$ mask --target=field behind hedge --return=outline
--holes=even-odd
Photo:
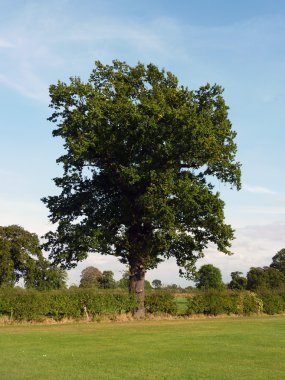
[[[234,379],[261,379],[280,380],[284,378],[285,368],[285,318],[280,316],[274,317],[242,317],[212,318],[192,320],[156,321],[140,321],[124,323],[112,322],[48,325],[17,325],[0,327],[0,378],[4,380],[36,380],[55,379],[59,380],[130,379],[168,379],[209,379],[213,380]]]

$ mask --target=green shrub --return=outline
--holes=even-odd
[[[264,291],[260,293],[259,292],[259,297],[262,299],[263,303],[263,311],[268,314],[272,315],[275,314],[283,313],[285,310],[285,292],[281,290],[274,291],[268,292],[270,291]]]
[[[257,313],[262,311],[262,301],[253,293],[249,292],[227,291],[205,291],[192,297],[188,299],[188,305],[187,309],[186,314],[190,315],[195,314],[217,315],[222,314],[244,314]]]
[[[58,320],[65,318],[77,318],[75,319],[86,318],[86,311],[89,317],[94,317],[104,315],[112,315],[124,312],[130,312],[134,311],[137,305],[137,301],[126,292],[97,291],[93,289],[82,289],[60,290],[44,292],[39,292],[34,290],[16,289],[0,290],[0,315],[5,315],[16,320],[33,320],[37,321],[46,318],[52,318]]]
[[[159,313],[176,314],[177,312],[177,302],[176,304],[174,293],[167,291],[159,291],[155,290],[157,291],[146,293],[145,302],[145,304],[146,312],[151,313]]]

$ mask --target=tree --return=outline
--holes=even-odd
[[[264,268],[256,267],[252,267],[247,275],[247,289],[255,291],[257,290],[274,289],[279,288],[285,285],[285,275],[277,269],[269,267],[262,267]]]
[[[103,271],[102,276],[103,277],[98,278],[99,287],[105,289],[112,289],[116,287],[116,282],[114,279],[114,273],[111,271]]]
[[[39,262],[44,260],[40,247],[38,236],[25,230],[25,229],[17,225],[9,225],[11,226],[0,227],[0,286],[5,287],[13,287],[21,278],[26,282],[30,274]]]
[[[58,289],[66,286],[66,282],[67,276],[66,272],[59,268],[51,265],[44,257],[41,250],[38,236],[34,233],[32,233],[17,225],[11,225],[4,227],[0,227],[0,287],[12,287],[22,279],[26,288],[34,288],[40,290]]]
[[[162,282],[160,281],[162,280],[156,279],[152,281],[152,286],[156,289],[160,289],[162,286]]]
[[[113,61],[113,65],[104,65],[97,61],[87,84],[77,77],[71,78],[68,84],[61,82],[50,86],[51,107],[54,111],[49,120],[56,124],[52,135],[63,139],[66,152],[56,162],[63,164],[64,174],[55,179],[55,183],[61,190],[61,194],[44,198],[44,202],[50,211],[50,221],[57,224],[57,231],[47,233],[45,248],[50,251],[50,258],[56,263],[68,268],[87,257],[88,253],[95,252],[117,256],[121,262],[130,266],[130,288],[137,296],[140,302],[136,316],[144,316],[144,280],[146,271],[156,267],[162,260],[175,257],[181,274],[190,275],[197,259],[203,256],[203,252],[210,242],[215,244],[220,251],[229,254],[233,231],[224,221],[224,204],[214,186],[215,179],[240,189],[240,164],[235,161],[236,147],[234,140],[236,135],[228,118],[228,109],[222,96],[221,86],[208,84],[194,92],[181,85],[173,74],[159,69],[153,63],[146,66],[140,63],[133,67],[119,61]]]
[[[92,266],[89,266],[82,270],[81,274],[80,287],[87,288],[95,287],[99,287],[100,282],[102,279],[103,275],[100,270]]]
[[[201,266],[197,273],[197,278],[196,280],[197,284],[197,288],[202,289],[220,289],[224,286],[223,285],[222,277],[220,269],[216,267],[211,264],[208,264]]]
[[[272,257],[272,262],[269,266],[278,270],[284,274],[285,276],[285,248],[282,249],[276,253],[276,255]]]
[[[242,272],[241,272],[235,271],[237,272],[232,272],[231,275],[232,280],[231,281],[229,284],[229,288],[235,290],[245,290],[247,286],[247,278],[242,276]]]
[[[129,288],[129,279],[130,275],[129,270],[125,270],[122,274],[122,275],[121,279],[117,282],[117,286],[118,288],[127,289]]]
[[[33,267],[28,273],[25,280],[25,286],[28,288],[33,288],[38,290],[45,291],[57,289],[65,289],[66,287],[67,276],[67,272],[62,269],[52,265],[46,260],[40,260],[38,263],[34,262]]]

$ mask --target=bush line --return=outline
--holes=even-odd
[[[78,289],[58,290],[43,292],[26,289],[0,289],[0,316],[5,316],[16,321],[41,321],[50,318],[58,321],[65,318],[76,319],[85,319],[94,320],[101,316],[104,316],[112,318],[123,313],[133,313],[137,306],[137,302],[134,296],[130,295],[124,291],[105,290],[101,291],[94,289]],[[175,314],[177,309],[175,301],[174,295],[168,292],[153,292],[146,295],[145,307],[148,313],[162,313]]]
[[[34,290],[17,288],[19,289],[0,289],[0,315],[14,321],[43,321],[49,318],[58,321],[66,318],[78,320],[82,319],[95,320],[103,316],[112,319],[123,313],[133,313],[138,305],[134,296],[130,295],[125,291],[115,290],[79,289],[58,290],[42,292]],[[257,293],[247,291],[213,290],[195,292],[192,296],[187,297],[187,309],[183,315],[190,316],[194,314],[215,315],[226,314],[247,315],[261,313],[276,314],[285,312],[285,289],[270,291],[263,290]],[[177,315],[177,305],[174,292],[156,291],[146,292],[145,308],[148,314],[164,314]]]

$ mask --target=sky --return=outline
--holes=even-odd
[[[87,80],[97,59],[108,65],[115,58],[134,66],[138,61],[146,64],[151,62],[174,73],[182,84],[194,90],[207,83],[217,83],[225,89],[224,97],[229,107],[229,117],[237,134],[238,159],[242,164],[242,190],[238,192],[223,185],[217,185],[225,205],[226,221],[236,230],[232,248],[234,255],[230,257],[216,251],[211,245],[197,266],[210,263],[221,269],[224,281],[229,282],[231,271],[242,271],[245,275],[251,266],[268,266],[274,253],[285,247],[285,164],[284,156],[285,127],[285,2],[281,0],[177,0],[134,1],[128,0],[58,0],[54,1],[0,0],[0,179],[0,225],[17,224],[41,236],[52,228],[48,218],[48,211],[40,198],[58,193],[51,179],[62,174],[61,167],[56,164],[56,160],[63,152],[62,142],[52,137],[53,126],[47,120],[51,113],[48,87],[59,80],[67,82],[71,76],[80,76],[83,80]],[[117,280],[125,268],[112,256],[93,255],[69,272],[69,283],[79,283],[81,270],[92,264],[102,270],[113,270]],[[147,274],[147,280],[161,279],[164,284],[175,283],[185,287],[190,283],[178,276],[178,269],[173,260],[169,260]]]

